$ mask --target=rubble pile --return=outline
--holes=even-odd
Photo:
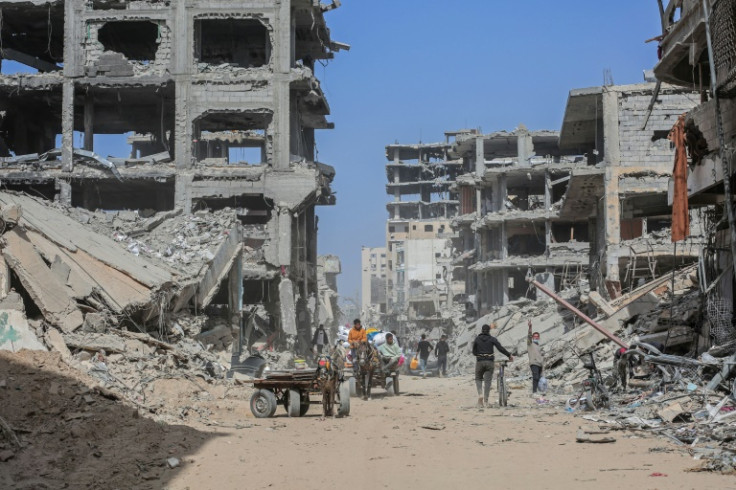
[[[454,360],[455,370],[467,374],[472,368],[474,360],[468,351],[481,323],[496,323],[495,334],[503,345],[518,356],[507,372],[508,386],[517,393],[529,390],[530,372],[526,355],[527,318],[532,318],[534,331],[540,331],[545,359],[544,374],[549,388],[546,396],[537,400],[539,404],[555,406],[597,423],[600,430],[645,431],[667,438],[704,463],[698,470],[736,471],[736,447],[732,442],[736,436],[736,386],[733,373],[736,342],[732,341],[706,348],[712,341],[698,336],[704,318],[703,295],[698,279],[697,266],[693,265],[654,280],[619,298],[608,301],[593,292],[582,295],[581,300],[595,306],[600,313],[595,321],[630,346],[619,362],[615,354],[620,348],[591,326],[577,320],[578,326],[564,318],[555,303],[523,301],[507,305],[469,326],[454,339],[457,354]],[[584,366],[587,354],[592,354],[608,395],[608,406],[594,412],[585,399],[584,380],[592,375]],[[627,373],[625,388],[620,373],[620,363],[625,363]]]
[[[73,218],[102,234],[108,235],[134,256],[141,255],[156,262],[166,264],[174,268],[182,275],[196,276],[215,256],[218,246],[238,223],[234,210],[227,208],[216,211],[199,211],[189,215],[182,215],[180,209],[156,213],[151,210],[142,212],[134,211],[91,212],[81,208],[71,208],[69,212]]]

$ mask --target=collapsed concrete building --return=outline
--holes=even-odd
[[[693,0],[673,1],[662,4],[661,15],[662,34],[659,40],[660,60],[653,69],[658,81],[683,87],[697,87],[701,94],[700,103],[688,112],[684,122],[685,142],[687,147],[688,165],[686,187],[687,205],[705,214],[706,243],[699,265],[708,320],[703,326],[717,346],[736,340],[736,330],[733,325],[734,285],[733,259],[736,242],[736,223],[733,206],[733,172],[734,150],[736,146],[736,39],[736,4],[731,1],[714,0],[698,1]],[[670,194],[670,203],[673,203],[675,192],[674,182]]]
[[[466,271],[467,302],[472,314],[486,314],[490,308],[531,295],[536,298],[535,292],[529,290],[526,278],[529,274],[541,277],[551,287],[558,289],[587,275],[589,248],[588,222],[575,217],[559,218],[559,203],[567,188],[570,172],[574,167],[588,164],[581,155],[561,153],[558,147],[558,133],[553,131],[529,131],[522,126],[512,132],[498,132],[489,134],[469,133],[458,139],[452,151],[475,170],[458,178],[457,184],[461,197],[461,214],[452,222],[460,237],[456,260]]]
[[[669,240],[671,209],[667,202],[668,186],[672,173],[674,150],[667,137],[674,121],[695,104],[692,91],[668,86],[659,88],[654,95],[655,83],[635,85],[597,87],[570,91],[561,131],[528,131],[523,125],[511,133],[467,134],[458,140],[451,151],[475,170],[456,179],[461,199],[461,214],[452,222],[461,237],[455,260],[462,263],[467,271],[468,308],[471,316],[485,315],[492,309],[521,298],[542,299],[525,279],[531,275],[554,291],[580,286],[597,291],[610,300],[678,266],[697,260],[701,243],[697,233],[675,252]],[[695,231],[700,220],[693,219]]]
[[[339,5],[306,0],[229,2],[80,0],[52,1],[7,1],[0,2],[3,65],[0,80],[0,181],[4,189],[24,192],[54,203],[106,214],[111,222],[120,212],[155,218],[144,232],[154,229],[173,213],[187,215],[232,210],[236,216],[227,253],[209,259],[208,268],[217,263],[219,270],[208,277],[210,292],[220,289],[230,293],[197,302],[201,289],[178,301],[194,310],[216,303],[234,307],[233,329],[244,323],[240,309],[258,310],[257,334],[283,346],[308,345],[312,326],[319,321],[320,286],[318,278],[316,206],[335,204],[330,187],[335,169],[316,160],[315,130],[334,127],[326,118],[330,109],[314,73],[315,63],[332,58],[336,52],[350,47],[332,40],[323,15]],[[246,334],[245,345],[256,340]],[[114,149],[118,154],[100,156]]]
[[[361,250],[361,318],[365,319],[369,325],[380,321],[380,316],[386,314],[386,300],[387,260],[387,251],[386,247],[367,247],[363,246]]]
[[[677,248],[671,242],[672,209],[668,202],[668,187],[672,178],[675,148],[668,136],[678,117],[697,103],[698,95],[690,89],[656,84],[652,81],[642,84],[597,87],[570,91],[560,134],[559,144],[562,151],[574,151],[592,156],[592,167],[574,169],[570,176],[570,182],[560,208],[560,217],[588,218],[592,234],[591,261],[591,287],[612,299],[675,268],[697,260],[702,242],[702,221],[697,214],[692,216],[692,236]]]
[[[458,296],[464,294],[464,283],[456,278],[452,261],[453,239],[457,237],[450,225],[453,218],[457,215],[459,204],[457,193],[450,189],[457,176],[463,172],[463,161],[451,158],[449,152],[455,133],[446,133],[446,141],[442,143],[392,144],[386,147],[387,194],[394,197],[386,206],[389,216],[386,227],[386,246],[387,276],[384,283],[386,292],[382,321],[385,326],[403,335],[419,322],[426,328],[441,327],[448,323],[448,312]]]

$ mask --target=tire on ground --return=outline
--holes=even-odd
[[[339,403],[337,409],[337,416],[342,417],[348,416],[350,413],[350,387],[349,383],[341,382],[338,389]]]
[[[288,396],[286,402],[286,410],[289,417],[299,417],[301,410],[301,397],[300,390],[292,388],[288,390]]]
[[[272,391],[264,389],[259,389],[254,392],[250,400],[250,405],[251,411],[256,418],[267,418],[273,416],[277,407],[277,402],[275,394]]]

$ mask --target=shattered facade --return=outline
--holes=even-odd
[[[700,273],[704,283],[705,301],[708,321],[705,326],[718,346],[736,339],[736,331],[733,326],[734,291],[733,252],[736,243],[734,209],[727,204],[733,200],[733,166],[736,143],[736,37],[736,5],[731,1],[714,0],[698,1],[667,1],[661,14],[662,34],[659,44],[661,56],[654,69],[657,80],[682,87],[697,87],[700,92],[699,104],[688,111],[685,121],[685,139],[688,152],[687,205],[704,213],[706,217],[706,244],[700,262]],[[674,185],[670,194],[670,202],[673,203]]]
[[[668,136],[678,117],[697,103],[698,95],[687,89],[648,82],[643,84],[597,87],[570,91],[560,134],[559,146],[564,151],[573,151],[590,156],[591,167],[573,170],[560,210],[560,217],[588,217],[593,235],[591,251],[591,287],[614,298],[675,268],[697,260],[702,242],[701,218],[697,215],[692,216],[691,237],[675,249],[671,241],[672,209],[668,201],[668,188],[673,172],[675,149]]]
[[[251,344],[259,337],[281,345],[308,344],[312,326],[318,322],[320,290],[318,275],[316,206],[335,204],[330,186],[335,170],[315,159],[315,130],[334,127],[326,118],[330,109],[314,73],[315,62],[331,59],[336,51],[350,47],[331,40],[323,14],[339,5],[302,0],[237,2],[69,0],[65,1],[0,1],[3,68],[0,78],[0,181],[6,190],[23,192],[66,206],[108,216],[111,222],[126,214],[151,217],[139,234],[150,233],[174,214],[198,215],[204,223],[213,218],[212,212],[229,211],[234,217],[223,254],[207,257],[194,287],[174,274],[173,283],[191,290],[188,298],[179,294],[177,308],[228,305],[237,313],[231,324],[236,333],[241,307],[259,310],[259,328],[241,327],[242,343]],[[140,253],[170,257],[173,252],[165,248]],[[179,239],[208,241],[207,235],[188,237],[191,226]],[[124,152],[104,158],[101,153],[124,147]]]
[[[606,298],[614,298],[697,258],[702,241],[699,216],[693,216],[692,237],[675,251],[670,241],[671,209],[667,199],[675,151],[667,136],[678,116],[694,105],[694,93],[666,85],[655,90],[655,83],[598,87],[570,91],[561,131],[529,131],[522,126],[510,133],[468,134],[458,138],[450,153],[464,159],[475,170],[459,177],[456,185],[460,193],[461,211],[453,223],[460,236],[455,260],[465,267],[468,312],[471,317],[486,315],[491,309],[522,298],[547,300],[526,282],[530,275],[557,292],[569,288],[599,290]]]
[[[587,275],[589,259],[589,226],[587,220],[574,217],[560,218],[559,206],[573,168],[588,165],[584,157],[574,153],[562,153],[558,147],[558,133],[553,131],[530,131],[521,126],[512,132],[470,133],[457,138],[451,152],[464,160],[473,171],[458,178],[457,184],[461,197],[461,214],[452,222],[460,236],[456,259],[466,270],[467,307],[471,316],[486,314],[491,308],[528,296],[536,298],[535,291],[530,291],[526,278],[532,274],[557,289],[576,282]]]
[[[369,323],[382,314],[386,314],[386,290],[387,268],[387,251],[385,247],[363,247],[361,251],[361,317],[365,318],[370,317]]]
[[[384,283],[386,292],[384,324],[402,334],[412,325],[420,323],[426,328],[439,327],[447,322],[448,313],[457,297],[464,295],[464,283],[456,276],[452,260],[453,240],[457,237],[451,227],[451,220],[457,215],[459,204],[457,193],[452,188],[456,178],[463,172],[463,161],[450,157],[451,140],[457,134],[447,132],[445,143],[393,144],[386,146],[387,193],[394,198],[386,205],[389,215],[386,232],[387,276]]]

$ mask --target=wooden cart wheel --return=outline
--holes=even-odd
[[[259,389],[252,394],[250,401],[250,405],[251,411],[256,418],[267,418],[273,416],[277,407],[277,402],[275,394],[272,391],[264,389]]]
[[[288,389],[288,396],[286,400],[286,410],[289,417],[299,417],[301,410],[301,395],[300,390],[292,388]]]

